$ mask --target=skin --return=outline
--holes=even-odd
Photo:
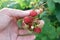
[[[29,13],[33,10],[28,10],[24,11],[20,10],[7,8],[4,8],[0,10],[0,40],[34,40],[35,39],[35,35],[31,35],[23,36],[18,36],[18,34],[21,34],[19,35],[28,33],[27,30],[21,30],[23,29],[19,30],[17,24],[16,25],[16,21],[18,18],[22,18],[29,15]],[[41,20],[39,21],[41,26],[44,24],[44,21]],[[38,12],[40,11],[36,10],[37,13],[40,13]],[[16,18],[17,18],[17,19],[16,20]]]

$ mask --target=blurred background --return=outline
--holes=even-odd
[[[44,27],[42,28],[42,32],[38,34],[36,34],[36,39],[35,40],[60,40],[60,0],[0,0],[0,11],[2,8],[13,8],[13,9],[19,9],[19,10],[29,10],[29,9],[34,9],[35,6],[37,6],[37,5],[43,5],[44,8],[44,11],[39,16],[39,18],[45,21]],[[37,4],[33,6],[33,4]],[[45,2],[46,4],[44,4]],[[38,3],[38,4],[35,3]],[[44,5],[43,4],[44,4]]]

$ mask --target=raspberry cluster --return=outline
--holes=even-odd
[[[27,29],[36,33],[40,33],[41,32],[41,28],[38,26],[36,25],[40,24],[36,22],[40,19],[36,18],[39,14],[34,10],[33,9],[30,13],[30,15],[25,17],[24,18],[23,20],[26,25],[28,25]]]

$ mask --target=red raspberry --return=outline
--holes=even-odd
[[[27,24],[32,23],[33,19],[33,18],[29,16],[25,16],[27,17],[24,17],[24,22]]]
[[[30,12],[30,16],[34,17],[37,16],[37,12],[35,12],[34,10]]]
[[[34,27],[34,32],[39,33],[41,32],[41,28],[37,27],[35,29]]]

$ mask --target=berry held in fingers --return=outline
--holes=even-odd
[[[25,16],[27,17],[24,17],[24,22],[27,24],[32,23],[33,19],[33,18],[29,16]]]
[[[41,32],[41,28],[37,27],[33,29],[34,32],[39,33]]]
[[[37,16],[37,12],[33,10],[30,12],[30,16],[34,17]]]
[[[23,27],[25,28],[22,29],[27,29],[33,33],[40,33],[41,31],[41,30],[40,26],[36,26],[41,23],[37,20],[39,20],[38,16],[39,14],[34,10],[32,10],[29,15],[30,16],[26,16],[23,18],[23,22],[27,25]]]

